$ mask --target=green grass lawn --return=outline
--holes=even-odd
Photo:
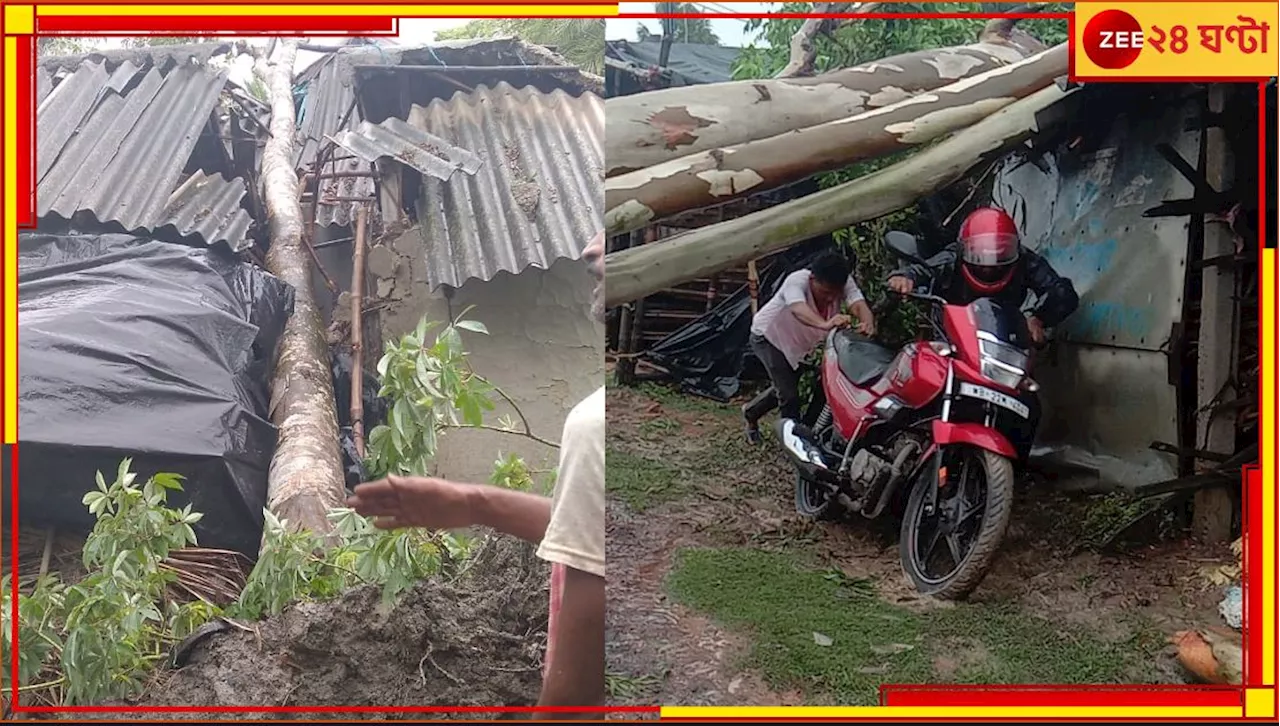
[[[1029,615],[1011,604],[966,604],[915,612],[882,601],[869,581],[851,581],[841,573],[809,569],[798,556],[748,549],[689,549],[681,552],[668,584],[676,599],[753,638],[748,666],[758,667],[773,688],[798,688],[810,697],[851,705],[877,704],[880,683],[1128,683],[1151,678],[1151,657],[1163,647],[1158,634],[1145,624],[1132,624],[1135,635],[1125,642],[1106,642],[1087,630]]]
[[[606,489],[609,494],[625,503],[632,511],[641,512],[657,505],[682,498],[690,492],[690,487],[679,471],[659,461],[620,450],[611,446],[606,449]]]

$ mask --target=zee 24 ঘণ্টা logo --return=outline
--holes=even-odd
[[[1131,13],[1119,9],[1108,9],[1095,15],[1085,24],[1081,43],[1089,60],[1100,68],[1108,70],[1121,70],[1133,64],[1143,52],[1177,55],[1185,54],[1195,43],[1211,53],[1239,52],[1248,55],[1267,52],[1267,39],[1270,25],[1242,15],[1237,16],[1233,24],[1192,24],[1150,25],[1145,28]]]

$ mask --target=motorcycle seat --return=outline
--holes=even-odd
[[[896,352],[879,344],[872,340],[862,337],[851,331],[842,331],[835,336],[834,345],[838,363],[843,375],[854,384],[860,386],[868,385],[878,378],[886,371],[896,355]]]

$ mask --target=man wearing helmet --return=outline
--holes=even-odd
[[[924,262],[907,266],[888,279],[889,288],[900,293],[909,293],[922,281],[932,281],[932,292],[954,304],[967,304],[978,298],[990,298],[1002,304],[1020,309],[1026,301],[1028,292],[1035,293],[1036,301],[1026,319],[1033,343],[1040,346],[1045,340],[1045,330],[1061,323],[1078,308],[1079,298],[1070,280],[1059,275],[1043,257],[1021,246],[1016,223],[1005,211],[991,207],[974,210],[962,223],[957,240]],[[1039,413],[1039,407],[1033,395],[1026,397],[1032,411],[1031,419],[1020,433],[1021,441],[1015,442],[1021,459],[1029,452]]]

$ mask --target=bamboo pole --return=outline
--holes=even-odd
[[[366,235],[368,211],[367,205],[361,205],[357,212],[353,259],[353,272],[351,288],[351,345],[352,349],[351,398],[350,405],[353,436],[358,456],[365,457],[363,417],[363,399],[362,356],[363,352],[362,333],[364,270]]]

